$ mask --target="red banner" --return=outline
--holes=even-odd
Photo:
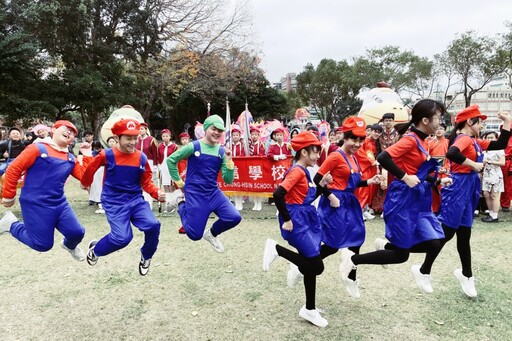
[[[219,171],[218,183],[221,190],[229,195],[245,195],[271,197],[274,191],[282,181],[284,174],[292,164],[291,156],[284,160],[275,161],[267,159],[266,157],[237,157],[233,159],[235,166],[234,180],[232,184],[225,184]]]

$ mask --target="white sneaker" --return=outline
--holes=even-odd
[[[218,238],[219,237],[214,237],[211,232],[211,229],[207,229],[204,233],[203,235],[203,239],[204,239],[210,243],[216,252],[222,253],[224,250],[223,246]]]
[[[385,239],[381,238],[376,238],[374,244],[374,246],[376,251],[385,250],[385,245],[389,242]],[[389,265],[387,264],[382,264],[382,267],[385,269],[389,268]]]
[[[10,211],[6,211],[0,221],[0,235],[6,233],[10,232],[10,229],[13,223],[19,221],[18,218]]]
[[[278,254],[276,249],[276,245],[277,245],[276,241],[271,239],[267,239],[265,243],[263,258],[262,268],[265,272],[269,270],[270,266],[274,260],[278,257]]]
[[[99,208],[93,213],[98,214],[105,214],[105,210],[103,208]]]
[[[420,265],[412,265],[411,267],[411,271],[415,279],[416,285],[417,285],[419,289],[426,293],[432,293],[433,289],[431,285],[431,275],[429,274],[422,274],[420,271]]]
[[[172,211],[176,209],[180,203],[185,201],[184,193],[181,189],[177,189],[169,195],[166,199],[167,203],[167,209],[168,211]]]
[[[295,264],[291,263],[290,264],[290,268],[287,275],[287,283],[288,287],[293,288],[302,280],[304,276],[303,275]]]
[[[341,278],[345,283],[349,280],[348,276],[352,270],[356,270],[357,268],[352,261],[351,258],[354,254],[355,253],[351,251],[347,248],[343,248],[341,252],[341,258],[342,260],[339,269]]]
[[[70,249],[64,244],[64,240],[61,240],[60,244],[63,249],[69,252],[70,255],[77,261],[84,261],[86,257],[85,253],[77,246],[75,249]]]
[[[304,306],[300,309],[299,314],[299,316],[313,324],[319,327],[325,328],[328,324],[328,321],[321,316],[317,309],[309,310]]]
[[[375,216],[370,213],[371,212],[365,211],[363,213],[363,218],[367,220],[371,220],[375,218]]]
[[[352,280],[348,278],[347,279],[345,282],[347,291],[350,296],[357,299],[358,298],[360,298],[360,293],[358,287],[357,281],[356,280]]]
[[[139,268],[139,273],[141,276],[145,276],[149,272],[149,268],[151,263],[151,259],[144,259],[144,258],[141,253],[141,260],[140,260],[138,268]]]
[[[454,272],[454,276],[458,279],[465,294],[469,297],[477,297],[477,292],[475,287],[474,278],[474,277],[467,278],[469,277],[467,277],[462,274],[462,269],[456,269]]]

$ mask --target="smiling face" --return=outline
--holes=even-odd
[[[315,165],[317,160],[319,159],[320,155],[319,156],[320,148],[317,146],[310,146],[312,147],[302,149],[300,152],[301,152],[301,158],[300,160],[306,165],[304,166],[310,167]]]
[[[350,155],[356,153],[357,151],[362,145],[365,139],[364,137],[358,137],[354,136],[350,138],[344,138],[344,142],[342,148],[344,152]]]
[[[9,133],[9,138],[13,141],[19,141],[21,139],[21,135],[19,131],[14,129]]]
[[[121,152],[128,154],[134,153],[135,151],[135,145],[136,147],[138,137],[134,135],[121,135],[119,139],[119,141],[117,147]]]
[[[66,126],[63,125],[57,128],[52,128],[52,138],[56,145],[60,147],[60,148],[64,148],[68,146],[73,143],[76,136],[75,132],[71,129]]]
[[[257,132],[251,132],[251,138],[252,142],[256,143],[259,139],[259,133]]]
[[[205,132],[204,142],[212,146],[218,144],[221,137],[224,132],[213,125],[211,125]]]

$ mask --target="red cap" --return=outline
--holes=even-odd
[[[164,129],[161,131],[161,135],[166,134],[167,134],[171,135],[171,131],[168,129]]]
[[[241,130],[237,128],[232,128],[231,132],[234,133],[236,132],[241,133]]]
[[[298,151],[302,149],[312,145],[315,146],[321,146],[322,144],[315,135],[314,135],[309,131],[303,131],[294,136],[291,141],[292,148],[296,151]]]
[[[185,138],[190,138],[190,135],[189,134],[184,132],[185,133],[181,133],[179,136],[180,139]]]
[[[465,121],[471,118],[479,117],[483,120],[487,120],[487,116],[482,114],[479,109],[478,105],[474,104],[469,106],[461,111],[457,114],[455,120],[457,124]]]
[[[341,128],[343,132],[352,131],[352,134],[359,137],[365,137],[366,135],[366,124],[364,120],[364,119],[355,116],[351,116],[346,119],[343,123]]]
[[[54,123],[53,128],[57,129],[58,128],[62,126],[64,126],[72,130],[75,134],[76,135],[78,134],[78,130],[77,129],[70,121],[64,120],[59,120]]]
[[[141,124],[140,122],[140,127],[143,127],[148,128],[148,124],[144,122],[142,122]]]
[[[129,118],[125,119],[122,119],[114,123],[114,124],[111,130],[113,134],[118,136],[125,135],[129,135],[136,136],[140,134],[140,129],[141,123],[137,120]]]
[[[256,133],[260,134],[260,130],[258,128],[254,127],[250,127],[250,133],[254,132],[258,132]]]
[[[277,128],[272,132],[274,134],[279,133],[283,133],[284,135],[284,129],[282,128]]]
[[[335,132],[343,132],[342,127],[339,127],[335,129]]]

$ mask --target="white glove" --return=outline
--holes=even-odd
[[[287,156],[283,154],[284,155],[280,155],[280,159],[283,160],[287,158]]]
[[[275,161],[279,160],[280,156],[278,155],[274,155],[274,157],[273,157]]]

